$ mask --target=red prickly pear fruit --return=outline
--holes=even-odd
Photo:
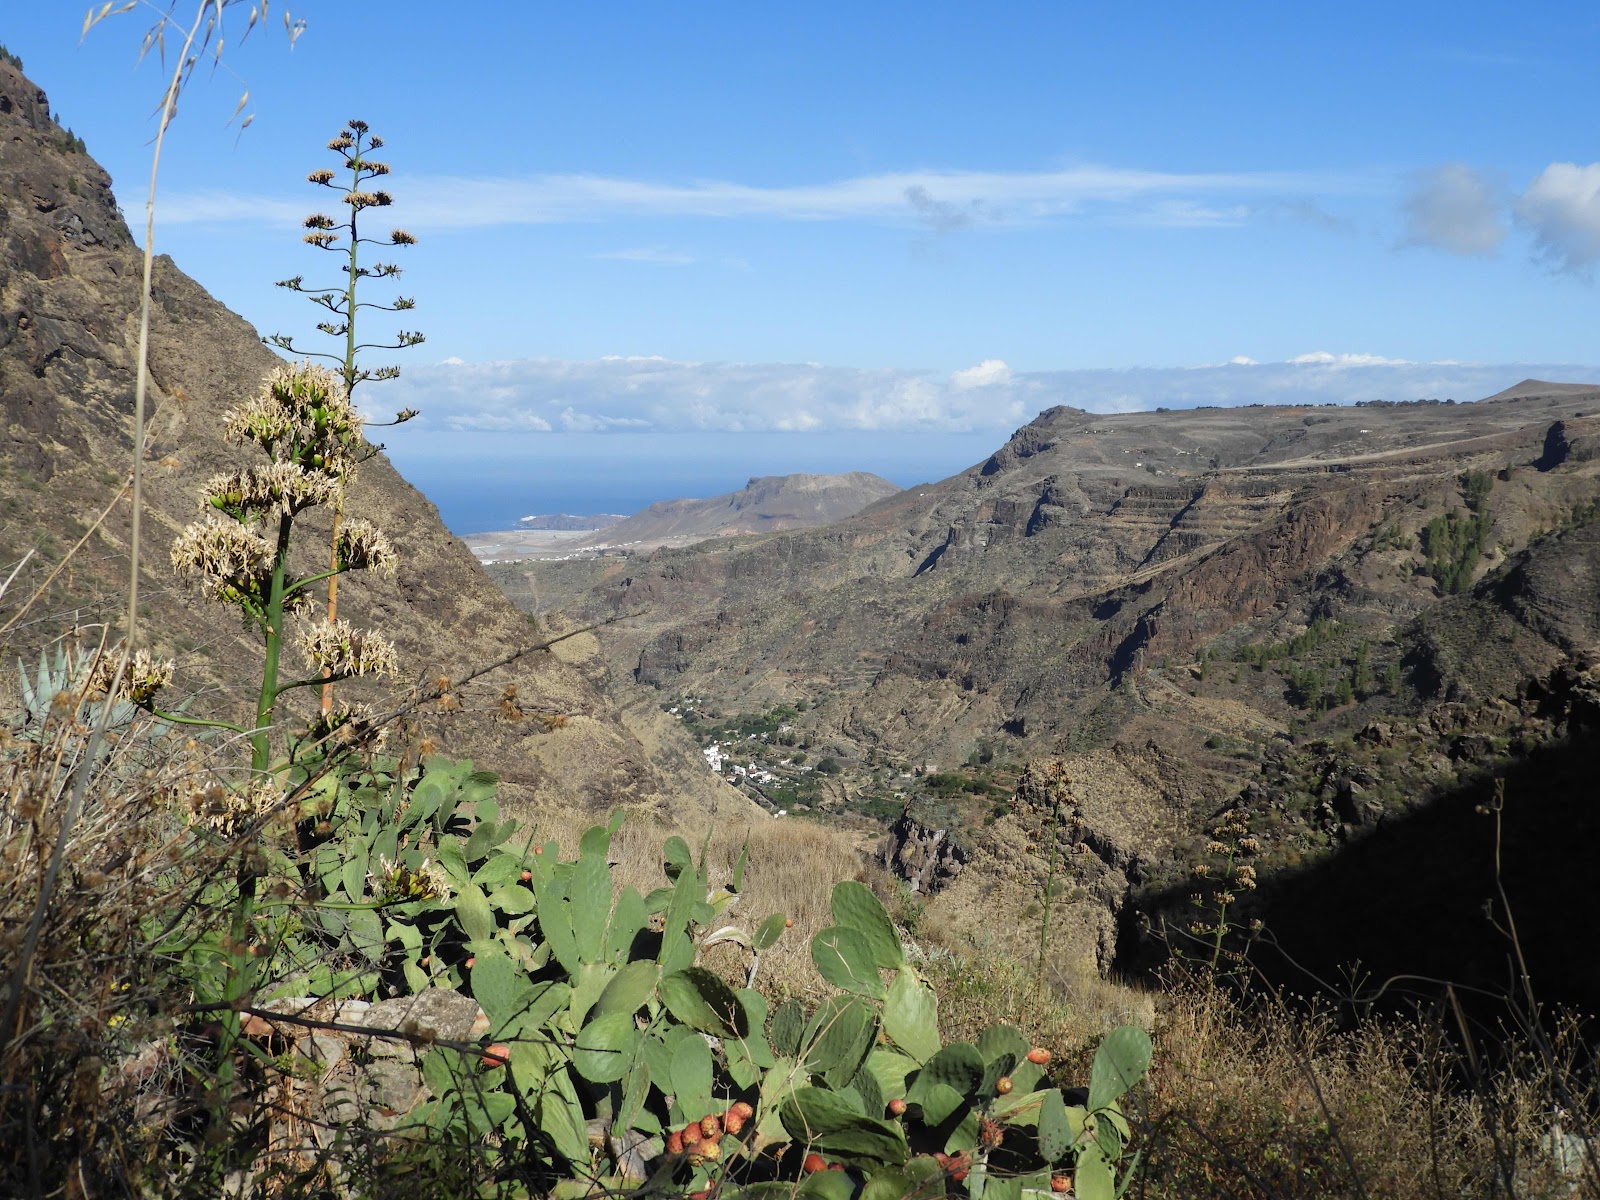
[[[806,1155],[802,1164],[802,1171],[807,1175],[815,1174],[827,1169],[828,1165],[820,1154],[813,1152]]]
[[[997,1093],[1001,1095],[1007,1095],[1012,1091],[1014,1085],[1010,1076],[1002,1076],[997,1080],[995,1085]]]
[[[746,1102],[742,1101],[736,1101],[728,1110],[730,1114],[735,1114],[747,1121],[754,1116],[754,1108]]]
[[[1033,1047],[1026,1056],[1028,1061],[1037,1065],[1044,1066],[1050,1063],[1052,1056],[1050,1051],[1042,1047]]]
[[[690,1122],[681,1132],[681,1138],[686,1148],[692,1148],[702,1140],[702,1132],[698,1123]]]
[[[487,1068],[495,1068],[505,1066],[509,1061],[510,1047],[504,1043],[494,1043],[484,1049],[481,1058],[482,1065]]]
[[[706,1138],[713,1138],[720,1135],[722,1129],[720,1119],[714,1114],[703,1118],[700,1123],[701,1134]]]
[[[1053,1175],[1050,1181],[1050,1185],[1052,1192],[1059,1193],[1064,1193],[1070,1190],[1072,1186],[1072,1181],[1069,1176],[1059,1175]]]
[[[683,1154],[684,1150],[684,1145],[681,1132],[677,1131],[672,1131],[666,1139],[665,1148],[667,1153],[675,1155]]]
[[[890,1114],[896,1117],[903,1116],[907,1110],[907,1102],[901,1098],[893,1098],[888,1103],[888,1110]]]

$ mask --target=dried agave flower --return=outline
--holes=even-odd
[[[338,532],[337,554],[340,565],[347,569],[363,569],[374,570],[392,578],[397,570],[397,555],[388,537],[370,522],[361,519],[345,520]]]
[[[323,620],[303,628],[300,633],[300,647],[312,666],[328,672],[335,678],[372,675],[377,676],[392,674],[399,668],[394,644],[376,633],[356,628],[344,620],[329,621]]]
[[[285,799],[284,791],[272,776],[263,775],[255,777],[247,788],[241,791],[219,785],[208,790],[195,799],[191,823],[202,826],[224,840],[233,840],[281,808]]]
[[[203,577],[203,585],[208,596],[229,602],[244,600],[258,601],[269,581],[273,562],[273,549],[265,538],[235,521],[226,520],[215,514],[209,514],[203,520],[186,526],[173,541],[170,560],[178,574],[197,574]]]

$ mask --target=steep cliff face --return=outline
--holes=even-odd
[[[35,552],[5,598],[13,606],[66,564],[11,636],[8,652],[32,657],[51,636],[99,622],[117,623],[128,563],[129,503],[115,500],[130,467],[140,261],[103,170],[51,121],[45,94],[8,64],[0,61],[0,512],[0,557],[8,566]],[[277,361],[248,326],[163,257],[156,270],[151,339],[143,594],[148,600],[145,628],[157,649],[178,657],[180,693],[202,693],[196,711],[242,705],[260,650],[233,615],[179,587],[167,563],[172,534],[197,515],[199,490],[210,474],[244,464],[250,453],[222,441],[221,414],[253,395]],[[706,773],[680,730],[645,711],[634,715],[636,734],[583,668],[537,653],[461,691],[459,714],[429,713],[425,730],[444,751],[470,755],[504,775],[514,796],[565,807],[602,808],[622,803],[654,804],[672,795],[698,807],[743,803]],[[349,503],[391,533],[403,557],[397,581],[353,579],[340,595],[343,612],[396,638],[408,678],[453,678],[539,637],[439,521],[438,512],[379,455],[363,466]],[[508,722],[500,702],[509,687],[523,710],[564,714],[567,727],[541,734],[535,721]],[[320,557],[313,534],[302,548],[306,568]],[[86,545],[69,558],[67,552],[87,531]]]

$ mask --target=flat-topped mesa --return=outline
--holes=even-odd
[[[572,545],[576,547],[687,545],[701,540],[820,527],[840,521],[901,490],[893,483],[865,471],[840,474],[801,474],[751,477],[744,489],[704,499],[688,498],[657,502],[631,517]]]

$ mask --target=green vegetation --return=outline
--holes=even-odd
[[[1482,553],[1487,546],[1492,522],[1486,511],[1464,517],[1457,509],[1430,521],[1420,533],[1420,545],[1426,560],[1425,569],[1445,594],[1458,594],[1469,585]]]
[[[1382,523],[1377,527],[1372,536],[1371,549],[1375,551],[1403,549],[1409,548],[1410,542],[1400,531],[1397,525],[1390,523]]]
[[[951,799],[964,794],[968,794],[980,797],[989,796],[1007,797],[1012,793],[1010,788],[992,781],[982,772],[966,773],[952,771],[930,773],[921,782],[923,790],[936,797]]]
[[[19,71],[24,69],[21,58],[8,50],[3,44],[0,44],[0,62],[8,63]]]
[[[1487,502],[1496,477],[1488,471],[1471,470],[1462,477],[1462,490],[1471,515],[1464,517],[1458,509],[1431,520],[1419,534],[1420,546],[1426,560],[1424,568],[1445,594],[1456,594],[1466,589],[1488,543],[1493,521]]]
[[[1351,630],[1351,626],[1326,617],[1316,617],[1306,630],[1286,642],[1246,644],[1235,651],[1233,660],[1251,665],[1260,670],[1270,663],[1285,659],[1296,660],[1314,650],[1343,637]]]
[[[1495,482],[1495,475],[1489,471],[1473,469],[1466,472],[1462,478],[1462,490],[1469,510],[1475,513],[1481,512]]]

